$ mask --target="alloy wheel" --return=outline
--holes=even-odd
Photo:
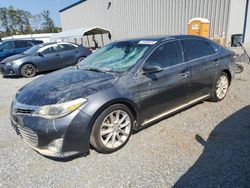
[[[23,65],[23,66],[21,70],[21,72],[22,76],[27,77],[31,77],[35,76],[36,72],[36,69],[34,65],[30,64],[27,64]]]
[[[104,120],[101,126],[100,135],[101,141],[104,146],[112,149],[117,148],[122,145],[122,144],[128,140],[131,128],[131,120],[129,116],[125,111],[121,110],[116,110],[112,112],[104,119]]]
[[[221,75],[217,82],[216,87],[216,95],[218,99],[222,99],[226,96],[228,89],[229,85],[229,81],[227,76],[225,75]]]

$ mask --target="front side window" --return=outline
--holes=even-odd
[[[146,61],[146,63],[156,63],[160,65],[164,68],[176,65],[182,63],[183,61],[182,53],[180,45],[178,41],[174,41],[172,42],[168,42],[158,47],[149,57]]]
[[[56,53],[57,51],[57,45],[53,45],[49,46],[43,49],[41,49],[41,51],[43,54],[47,54]]]
[[[116,72],[123,72],[127,71],[135,65],[140,58],[144,55],[146,51],[150,46],[151,45],[146,44],[142,44],[138,41],[127,41],[123,42],[118,42],[109,44],[98,50],[94,53],[86,58],[79,64],[79,68],[93,68],[111,71]]]
[[[215,53],[215,49],[213,49],[213,47],[208,44],[208,42],[202,40],[192,39],[184,39],[186,40],[181,40],[182,47],[184,52],[185,61],[189,61],[195,59],[207,56]]]
[[[11,42],[6,42],[2,43],[2,45],[0,47],[0,51],[8,50],[11,49],[15,49],[15,45],[14,42],[10,41]]]

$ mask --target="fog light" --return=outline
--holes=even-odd
[[[59,139],[54,140],[48,145],[48,149],[55,152],[60,152],[62,147],[63,142],[63,138],[61,138]]]

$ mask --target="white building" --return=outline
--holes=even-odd
[[[79,28],[97,26],[109,29],[112,34],[112,40],[115,40],[124,38],[137,37],[151,35],[161,35],[186,34],[188,27],[188,21],[195,17],[200,17],[210,19],[210,37],[221,36],[225,33],[226,37],[226,43],[229,44],[231,40],[231,35],[236,34],[241,34],[245,37],[245,42],[250,42],[250,9],[249,0],[82,0],[65,8],[60,11],[62,25],[63,31]]]

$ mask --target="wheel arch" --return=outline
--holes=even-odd
[[[22,63],[19,67],[19,73],[21,76],[21,70],[23,66],[27,64],[31,64],[31,65],[35,66],[37,72],[38,72],[38,68],[37,65],[33,64],[35,63],[29,62],[26,62]]]
[[[93,126],[98,116],[107,108],[113,105],[118,104],[122,104],[128,107],[132,114],[135,121],[136,122],[138,122],[140,118],[139,114],[139,110],[137,108],[135,103],[130,100],[125,98],[117,98],[119,99],[114,99],[105,103],[100,106],[96,112],[92,115],[91,122],[91,132],[93,127]],[[133,129],[135,128],[135,124],[133,124]]]
[[[228,69],[224,69],[222,72],[226,73],[228,77],[229,81],[229,84],[231,84],[232,79],[232,75],[230,71]]]

